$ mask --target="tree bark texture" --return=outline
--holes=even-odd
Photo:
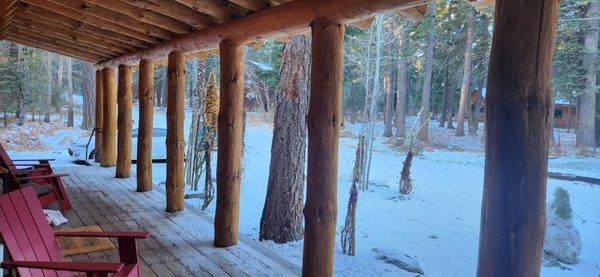
[[[101,164],[102,167],[110,167],[115,166],[116,160],[116,145],[117,111],[117,95],[114,69],[110,68],[106,68],[102,70],[103,81],[103,85],[102,85],[104,93],[103,104],[103,122],[102,141]]]
[[[184,210],[184,148],[185,144],[184,137],[184,104],[186,75],[185,66],[185,55],[180,52],[170,52],[168,59],[168,70],[167,68],[168,82],[167,111],[167,134],[166,143],[167,155],[166,159],[167,165],[166,190],[167,201],[166,210],[169,212],[176,212]]]
[[[308,133],[307,184],[306,202],[304,211],[305,221],[305,229],[302,272],[303,276],[332,276],[333,272],[337,209],[338,152],[339,142],[339,131],[341,127],[341,113],[343,69],[343,49],[344,25],[323,19],[316,19],[312,24],[311,92],[307,119]]]
[[[47,74],[46,99],[45,103],[44,114],[44,122],[49,123],[51,120],[50,116],[51,112],[52,96],[52,62],[53,56],[54,55],[49,52],[48,51],[47,58],[46,68]]]
[[[221,89],[219,110],[217,127],[218,133],[217,176],[217,197],[214,226],[215,230],[215,237],[214,244],[218,247],[225,247],[237,244],[238,240],[240,193],[241,167],[244,89],[244,54],[243,45],[226,40],[220,43],[220,59],[221,73],[220,77]]]
[[[67,86],[67,102],[68,108],[67,127],[73,127],[74,125],[74,120],[73,99],[73,86],[72,69],[73,67],[72,62],[72,58],[67,58],[66,61]]]
[[[102,70],[96,70],[95,77],[95,93],[96,97],[95,106],[95,156],[95,162],[101,162],[101,158],[103,139],[103,125],[104,115],[103,111],[104,107],[104,100],[103,77]]]
[[[384,115],[384,132],[383,137],[389,137],[393,136],[392,129],[393,107],[393,95],[391,89],[391,81],[389,76],[385,76],[383,80],[383,86],[385,98]]]
[[[418,135],[418,139],[424,141],[428,141],[428,123],[430,115],[430,97],[433,66],[434,49],[435,39],[434,33],[432,29],[429,29],[427,37],[427,46],[425,52],[425,70],[423,84],[422,96],[422,100],[421,104],[422,110],[421,115],[419,121],[422,126],[419,130]],[[437,7],[435,2],[433,2],[428,5],[428,9],[427,13],[432,17],[430,19],[432,23],[436,20],[434,16]]]
[[[64,58],[60,55],[58,59],[57,80],[57,92],[55,105],[55,111],[58,112],[62,119],[61,107],[62,105],[62,98],[63,90],[62,92],[63,86],[62,88],[63,80],[63,62]]]
[[[580,101],[578,126],[576,136],[576,143],[578,147],[591,148],[596,146],[595,129],[595,108],[597,85],[596,77],[597,79],[598,66],[596,61],[598,50],[598,43],[600,28],[599,20],[589,20],[589,25],[585,34],[584,43],[585,53],[583,59],[583,66],[585,70],[585,88],[580,97]],[[596,18],[600,17],[600,1],[591,1],[588,6],[586,18]]]
[[[551,68],[559,2],[558,0],[527,0],[515,5],[514,1],[496,0],[496,12],[489,68],[487,97],[486,154],[477,276],[539,276],[546,221],[546,192],[549,132],[551,117]]]
[[[142,192],[152,190],[153,186],[152,179],[152,149],[153,127],[154,97],[154,64],[152,61],[142,60],[139,67],[139,90],[138,94],[139,100],[139,122],[137,144],[137,161],[136,165],[137,183],[137,191]]]
[[[132,71],[130,66],[120,65],[118,70],[119,74],[117,98],[118,100],[118,115],[117,122],[118,126],[117,149],[117,162],[116,166],[115,177],[120,178],[126,178],[130,177],[131,165],[131,151],[132,117]]]
[[[474,12],[471,8],[468,15],[467,22],[466,38],[464,55],[463,74],[461,88],[459,107],[457,118],[456,136],[464,136],[464,123],[467,111],[471,105],[470,104],[470,99],[469,88],[471,73],[472,60],[473,30]],[[473,126],[469,125],[470,129]]]
[[[446,64],[445,62],[444,71],[444,88],[443,88],[441,108],[439,122],[438,128],[439,127],[443,128],[445,126],[446,118],[448,114],[449,107],[448,106],[449,91],[450,89],[448,84],[449,78],[449,53],[447,53]]]
[[[303,236],[303,213],[306,138],[307,136],[306,117],[308,110],[308,103],[310,72],[310,38],[303,35],[298,35],[293,37],[291,41],[284,46],[281,62],[278,93],[276,97],[276,108],[274,118],[274,123],[267,193],[260,225],[260,240],[272,240],[278,243],[282,243],[300,240]]]
[[[406,57],[404,56],[404,52],[406,48],[406,44],[404,30],[404,22],[401,22],[399,28],[398,44],[399,50],[398,68],[397,89],[397,95],[395,120],[396,132],[396,137],[405,138],[406,136],[405,132],[406,116],[407,97],[408,83],[408,67]]]
[[[95,75],[92,63],[82,62],[82,82],[81,84],[83,96],[83,116],[81,126],[81,128],[85,129],[89,129],[94,126],[95,108],[95,98],[94,81]]]

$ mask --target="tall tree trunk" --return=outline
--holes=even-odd
[[[425,52],[425,70],[423,82],[422,99],[421,106],[422,110],[419,121],[422,127],[419,129],[418,138],[423,141],[428,141],[428,124],[430,116],[430,96],[432,76],[433,65],[434,49],[435,37],[434,33],[433,28],[429,28],[427,38],[427,46]],[[434,23],[435,21],[436,4],[437,3],[433,2],[429,4],[427,13],[429,14],[431,22]]]
[[[82,121],[81,128],[86,129],[93,128],[94,124],[95,116],[95,72],[92,64],[87,62],[83,62],[82,81],[81,85],[83,94],[83,116]]]
[[[463,74],[460,97],[459,108],[457,120],[456,136],[464,136],[464,120],[471,103],[469,95],[469,88],[471,73],[472,52],[473,40],[473,29],[474,13],[472,9],[469,12],[467,20],[467,27],[465,49],[464,55]],[[469,125],[470,130],[469,132],[472,136],[472,124]]]
[[[392,137],[392,128],[393,106],[393,95],[391,89],[391,82],[389,76],[385,76],[383,80],[383,85],[385,97],[384,118],[384,123],[385,127],[383,137]]]
[[[310,38],[303,35],[298,35],[285,45],[282,55],[278,94],[276,98],[277,104],[274,117],[274,129],[272,142],[270,167],[266,199],[260,223],[260,240],[272,240],[278,243],[283,243],[303,239],[303,207],[305,160],[307,130],[306,119],[308,108],[311,48]]]
[[[483,88],[485,80],[485,76],[481,76],[478,81],[477,90],[477,98],[475,103],[474,114],[473,112],[474,129],[477,130],[479,129],[479,116],[481,112],[482,104],[483,92]]]
[[[444,70],[444,87],[442,97],[442,101],[440,114],[439,123],[438,127],[439,127],[443,128],[445,125],[446,119],[448,112],[448,101],[449,89],[448,85],[449,77],[449,51],[448,51],[445,65]]]
[[[61,111],[63,88],[62,86],[63,82],[63,62],[64,58],[60,55],[58,59],[57,80],[57,92],[55,106],[55,111],[59,113],[60,118],[62,119],[62,115]]]
[[[585,88],[580,98],[580,109],[578,109],[580,116],[578,122],[578,126],[576,136],[576,143],[578,147],[596,147],[595,130],[595,117],[596,85],[596,76],[598,68],[596,61],[598,50],[598,40],[600,24],[598,20],[588,20],[589,25],[584,40],[585,51],[583,59],[583,64],[586,71],[585,76]],[[587,9],[587,18],[598,18],[600,15],[600,1],[591,1]]]
[[[456,97],[453,86],[454,86],[454,78],[455,78],[454,74],[450,73],[450,75],[447,80],[448,94],[447,114],[446,118],[447,122],[447,128],[450,129],[454,129],[453,120],[455,108],[455,101]]]
[[[46,94],[46,98],[44,110],[44,122],[49,123],[51,120],[50,115],[51,111],[52,93],[52,60],[53,56],[54,55],[49,52],[47,54],[47,58],[46,69],[47,73]]]
[[[408,79],[408,67],[406,58],[404,54],[406,47],[406,39],[404,34],[404,30],[405,24],[403,19],[399,26],[398,42],[399,52],[398,66],[397,89],[397,94],[395,122],[396,130],[396,137],[405,138],[405,128],[407,99]]]
[[[72,60],[71,58],[67,58],[66,62],[67,82],[67,96],[68,114],[67,127],[72,127],[74,126],[74,122],[73,105],[73,92],[72,71]]]

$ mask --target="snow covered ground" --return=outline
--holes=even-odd
[[[482,151],[481,136],[457,138],[452,136],[452,130],[439,129],[436,122],[430,122],[434,147],[431,151],[423,151],[413,159],[412,176],[416,187],[414,193],[408,197],[402,197],[398,192],[398,181],[405,153],[393,147],[380,137],[376,140],[371,172],[371,183],[368,190],[360,191],[357,209],[357,257],[343,256],[339,242],[339,231],[336,238],[335,273],[340,276],[410,276],[414,275],[377,259],[374,249],[406,253],[417,260],[427,276],[474,276],[476,268],[483,176],[484,155]],[[578,265],[566,265],[566,270],[555,267],[542,267],[542,276],[597,276],[600,271],[600,187],[584,183],[548,179],[548,201],[557,186],[561,186],[570,193],[575,218],[574,225],[579,229],[583,243],[583,249]],[[246,144],[241,196],[240,231],[243,236],[257,240],[259,224],[266,192],[270,154],[272,127],[260,120],[249,120],[246,133]],[[342,227],[346,212],[351,173],[357,141],[355,134],[361,125],[347,123],[344,137],[340,139],[339,160],[338,216],[338,231]],[[550,161],[549,170],[595,177],[600,177],[600,157],[561,157]],[[261,242],[282,256],[300,265],[302,256],[302,241],[281,246],[270,242]],[[47,156],[58,157],[60,163],[69,164],[65,151],[53,143],[47,143],[57,152],[45,152]],[[166,175],[166,164],[154,164],[154,179],[156,183],[163,181]],[[156,110],[155,115],[155,127],[166,127],[164,111]],[[21,157],[38,153],[10,153]],[[214,215],[214,200],[207,212]],[[0,133],[3,144],[6,137],[3,129]],[[189,113],[185,120],[188,127],[191,117]],[[198,206],[198,200],[191,199],[190,203]],[[51,138],[47,137],[42,139],[43,144]],[[573,134],[562,134],[563,139],[568,136]],[[133,118],[138,118],[136,109]]]

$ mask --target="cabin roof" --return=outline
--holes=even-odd
[[[298,2],[303,0],[164,0],[0,0],[0,39],[5,40],[96,63],[105,62],[123,56],[143,51],[174,40],[213,28],[217,28],[222,25],[250,15],[292,2]],[[411,21],[420,21],[426,11],[426,5],[418,6],[412,3],[399,8],[399,12]],[[362,27],[370,25],[369,18],[361,18],[355,23]],[[286,36],[285,31],[276,36],[280,38]],[[207,55],[196,50],[195,55]],[[210,51],[204,47],[201,52]]]

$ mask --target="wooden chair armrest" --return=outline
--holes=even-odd
[[[79,262],[48,262],[26,261],[6,261],[1,263],[1,268],[13,268],[20,267],[41,269],[58,270],[80,272],[103,273],[117,273],[123,268],[124,264],[122,263],[101,263]]]
[[[44,164],[36,163],[15,163],[11,164],[6,164],[9,166],[30,166],[41,167],[46,168],[44,169],[50,168],[50,164],[42,163]]]
[[[43,179],[60,177],[69,176],[70,174],[63,173],[61,174],[42,175],[36,176],[28,176],[16,178],[18,180],[26,180]]]
[[[18,161],[55,161],[55,159],[12,159],[13,162]]]
[[[150,236],[149,232],[143,231],[132,231],[118,232],[114,231],[104,232],[67,232],[58,230],[53,233],[57,236],[70,237],[104,237],[127,238],[146,238]]]
[[[19,169],[15,170],[14,174],[26,174],[34,172],[38,172],[40,171],[44,172],[49,169],[45,168],[34,168],[32,169]]]

